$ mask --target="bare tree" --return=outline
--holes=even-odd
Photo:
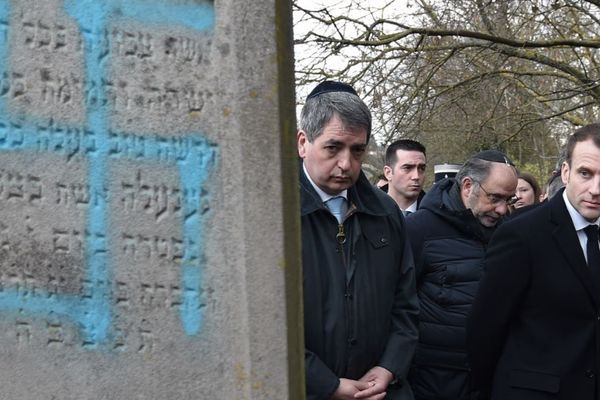
[[[506,151],[524,167],[540,176],[552,169],[565,136],[576,126],[598,121],[600,114],[600,68],[597,51],[600,45],[600,0],[426,0],[388,1],[377,6],[357,0],[336,1],[326,7],[307,6],[307,0],[295,0],[298,93],[303,94],[302,87],[327,78],[352,82],[370,103],[375,118],[376,136],[382,145],[398,137],[416,137],[427,145],[432,161],[461,161],[474,151],[484,148],[499,148]]]

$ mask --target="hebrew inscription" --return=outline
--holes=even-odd
[[[210,214],[209,179],[217,165],[218,148],[197,131],[207,100],[212,97],[211,85],[202,72],[210,63],[214,10],[213,2],[164,3],[143,1],[54,0],[53,13],[35,5],[36,1],[0,1],[0,222],[0,321],[11,324],[5,340],[22,349],[37,343],[54,350],[82,345],[85,349],[148,354],[162,347],[165,341],[155,334],[157,326],[168,324],[179,327],[181,335],[192,336],[200,334],[206,296],[202,289],[203,249],[203,227]]]

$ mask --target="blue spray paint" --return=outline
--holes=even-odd
[[[194,289],[201,287],[201,272],[204,266],[204,259],[197,246],[188,246],[185,249],[182,274],[183,279],[184,297],[181,312],[181,317],[186,333],[199,332],[201,324],[201,307],[199,291]],[[197,240],[203,242],[201,225],[204,214],[203,206],[200,201],[202,195],[199,193],[185,202],[184,215],[184,243],[191,243]],[[194,153],[191,164],[202,166],[196,170],[182,164],[180,166],[180,172],[183,188],[193,188],[198,179],[205,181],[210,167],[214,162],[209,152]]]
[[[121,18],[127,17],[136,21],[159,25],[172,25],[189,28],[200,31],[212,28],[215,20],[214,7],[208,4],[175,5],[157,1],[141,0],[106,0],[102,1],[86,0],[65,0],[65,9],[83,27],[91,28],[93,26],[104,28],[105,24],[98,22],[112,16]]]
[[[88,236],[86,244],[87,279],[91,284],[90,296],[84,299],[71,295],[48,296],[44,293],[21,293],[17,290],[5,290],[0,293],[0,310],[44,316],[60,315],[80,323],[88,344],[92,348],[109,340],[112,320],[110,290],[111,262],[105,243],[110,228],[107,207],[110,199],[89,204],[87,222]],[[189,151],[186,159],[165,155],[165,138],[153,136],[144,136],[143,159],[178,167],[182,192],[190,192],[184,202],[184,217],[182,223],[182,235],[185,246],[181,274],[183,294],[180,316],[186,335],[195,335],[200,331],[202,320],[201,290],[203,261],[201,246],[203,242],[202,233],[204,213],[201,202],[201,189],[216,161],[217,153],[216,148],[199,135],[189,134],[183,139]],[[85,73],[85,84],[87,91],[109,75],[110,58],[102,55],[102,48],[99,44],[110,18],[126,18],[145,23],[177,25],[201,31],[214,28],[214,9],[212,5],[171,5],[148,1],[130,0],[65,0],[65,11],[79,24],[81,33],[84,37]],[[89,105],[86,114],[85,128],[97,133],[95,151],[87,153],[88,171],[88,182],[91,192],[102,193],[107,184],[106,174],[111,158],[129,158],[128,155],[111,154],[111,140],[109,136],[110,114],[108,107],[101,100]],[[40,134],[33,123],[19,126],[17,137],[0,138],[0,151],[36,151],[40,145]],[[9,0],[0,0],[0,20],[9,18]],[[7,60],[7,41],[0,41],[0,60]],[[0,98],[0,115],[8,115],[5,102]],[[0,62],[0,73],[5,72],[6,65]],[[167,149],[166,153],[175,152],[176,148]],[[65,151],[58,145],[55,151]],[[99,98],[105,98],[105,94],[101,92]],[[141,159],[138,154],[134,159]]]
[[[111,319],[109,289],[108,284],[110,273],[105,249],[99,248],[95,237],[107,237],[107,218],[106,202],[100,201],[93,205],[91,203],[88,212],[88,229],[91,234],[87,239],[86,248],[86,256],[88,271],[88,278],[93,284],[91,296],[88,300],[89,312],[82,321],[91,343],[105,342],[109,333]],[[100,83],[100,78],[108,75],[106,66],[110,60],[101,63],[101,47],[93,44],[94,38],[99,38],[106,23],[109,2],[100,2],[78,1],[70,8],[71,1],[66,1],[67,13],[79,23],[81,32],[85,35],[84,47],[86,78],[85,87],[89,88],[95,80]],[[87,107],[87,128],[99,132],[98,151],[89,154],[88,163],[88,183],[92,192],[101,192],[105,186],[106,163],[109,149],[108,140],[109,116],[107,109],[99,101]]]

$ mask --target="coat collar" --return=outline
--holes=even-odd
[[[592,276],[585,260],[574,225],[563,199],[562,193],[563,190],[556,194],[549,202],[548,206],[550,214],[550,221],[554,226],[552,233],[556,246],[562,252],[570,267],[578,277],[587,291],[593,299],[596,305],[600,307],[600,291],[595,288]]]
[[[421,204],[420,209],[427,209],[453,227],[468,237],[473,238],[485,245],[488,243],[495,228],[485,228],[476,218],[470,209],[466,209],[461,198],[459,183],[453,178],[447,178],[440,181],[436,182],[427,194]]]
[[[383,192],[371,184],[361,170],[358,180],[353,186],[349,188],[347,193],[349,202],[356,208],[356,212],[360,212],[377,216],[387,215],[389,213],[386,209],[380,197],[388,195]],[[300,164],[300,185],[301,215],[303,216],[313,212],[319,209],[327,209],[307,178]],[[374,192],[376,190],[380,191],[381,193]]]

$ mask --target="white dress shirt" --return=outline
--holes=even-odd
[[[573,206],[570,202],[566,194],[566,189],[563,193],[563,199],[571,218],[578,236],[579,242],[587,263],[587,236],[584,230],[588,225],[592,224],[599,225],[600,218],[594,222],[590,222],[583,217]]]

